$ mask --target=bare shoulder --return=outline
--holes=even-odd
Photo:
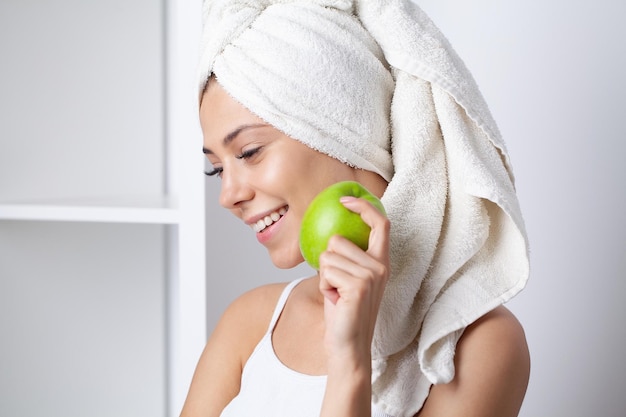
[[[489,417],[487,416],[512,417],[517,416],[526,392],[530,371],[530,357],[524,329],[513,313],[504,307],[500,306],[482,317],[467,328],[458,343],[455,358],[456,374],[451,383],[433,386],[423,409],[420,413],[419,417],[438,416],[454,416],[459,415]]]
[[[504,360],[513,361],[517,364],[519,360],[528,359],[528,349],[524,330],[521,324],[512,312],[502,305],[486,314],[468,327],[459,342],[458,354],[463,355],[466,351],[476,356],[474,359],[480,359],[493,360],[493,354],[496,354]]]
[[[252,324],[263,324],[266,320],[268,324],[279,297],[288,283],[276,283],[261,286],[248,291],[244,293],[234,300],[225,311],[221,320],[236,320],[244,319]]]
[[[234,300],[225,311],[210,338],[209,343],[214,342],[222,344],[230,352],[238,352],[241,365],[242,367],[256,345],[265,333],[280,295],[287,283],[278,283],[265,285],[248,291]]]
[[[257,344],[266,332],[275,307],[280,295],[286,283],[266,285],[249,291],[234,300],[224,312],[208,341],[197,365],[181,417],[192,416],[219,416],[222,410],[239,391],[241,375],[243,367]]]

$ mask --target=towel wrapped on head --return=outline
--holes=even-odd
[[[205,30],[203,34],[206,45],[202,50],[202,74],[200,81],[202,86],[210,72],[214,73],[223,87],[235,98],[260,117],[280,130],[321,152],[331,155],[351,165],[377,172],[390,181],[393,172],[389,144],[389,106],[393,90],[393,78],[385,66],[383,52],[354,16],[346,10],[324,7],[324,2],[219,1],[205,3]],[[350,2],[331,1],[326,3],[350,6]]]
[[[525,286],[529,273],[527,237],[515,192],[509,159],[497,127],[470,73],[429,18],[412,1],[392,0],[331,1],[204,0],[199,81],[200,95],[212,73],[230,95],[265,121],[302,143],[355,167],[376,172],[390,183],[382,199],[391,223],[391,276],[382,302],[372,345],[372,376],[373,402],[386,413],[399,417],[412,416],[422,407],[432,384],[450,382],[454,376],[454,355],[456,344],[465,328],[485,313],[509,300]]]

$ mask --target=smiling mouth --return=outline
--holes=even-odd
[[[271,225],[277,221],[287,212],[288,208],[287,207],[283,207],[278,210],[273,212],[251,225],[254,232],[259,233],[266,229],[267,227]]]

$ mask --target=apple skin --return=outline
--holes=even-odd
[[[341,181],[330,186],[319,193],[312,201],[305,212],[301,226],[299,238],[300,250],[306,262],[315,269],[319,270],[319,255],[326,250],[329,239],[334,235],[340,235],[348,239],[364,250],[368,248],[370,228],[362,219],[360,215],[349,210],[339,201],[342,196],[351,196],[367,200],[382,213],[386,215],[385,209],[379,199],[357,181]]]

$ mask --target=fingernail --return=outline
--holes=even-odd
[[[341,197],[340,198],[340,202],[343,203],[349,203],[353,202],[357,200],[357,198],[352,196],[343,196]]]

